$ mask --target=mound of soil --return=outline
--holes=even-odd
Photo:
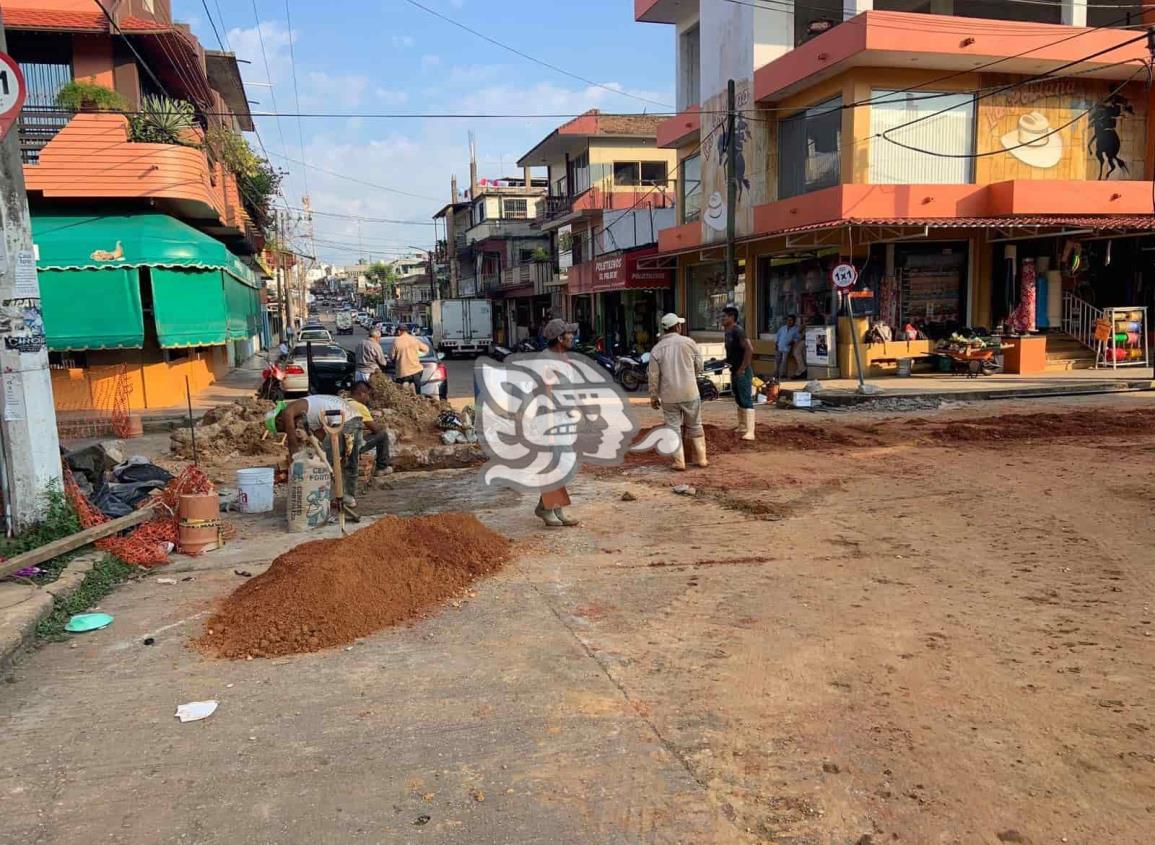
[[[345,643],[420,616],[459,593],[476,579],[495,572],[510,558],[510,540],[486,528],[472,514],[448,513],[408,519],[387,517],[342,539],[309,541],[279,556],[266,572],[242,584],[206,623],[206,632],[193,643],[207,653],[226,658],[270,657],[315,651]]]
[[[1146,434],[1155,429],[1155,410],[1141,409],[1113,412],[1103,410],[1079,411],[1064,413],[1012,414],[949,422],[930,432],[931,438],[941,443],[970,443],[1047,441],[1057,438],[1119,436]]]
[[[223,459],[234,455],[251,456],[282,455],[284,451],[275,438],[265,438],[264,415],[274,407],[274,403],[252,397],[246,397],[231,403],[215,407],[207,411],[196,424],[196,445],[199,459],[211,461]],[[170,436],[170,449],[174,456],[186,459],[193,458],[192,437],[186,426],[173,430]]]

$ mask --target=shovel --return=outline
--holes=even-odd
[[[341,457],[341,440],[344,436],[343,429],[345,422],[344,412],[340,410],[331,410],[324,413],[321,420],[323,429],[329,437],[333,459],[331,467],[334,483],[335,500],[337,505],[338,520],[342,534],[347,534],[346,523],[347,508],[344,501],[343,480],[343,467]],[[360,517],[351,509],[347,509],[352,520],[357,523]]]

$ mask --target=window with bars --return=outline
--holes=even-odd
[[[840,184],[841,178],[841,98],[833,98],[779,122],[779,198],[783,199]]]
[[[528,203],[527,199],[505,198],[503,201],[503,217],[507,219],[528,219]]]

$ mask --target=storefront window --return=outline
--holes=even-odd
[[[680,164],[681,170],[681,196],[682,222],[689,223],[699,219],[701,207],[701,153],[686,157]]]
[[[736,286],[730,289],[727,285],[724,261],[695,265],[687,267],[687,318],[690,329],[696,331],[720,331],[721,311],[728,305],[735,305],[744,316],[745,310],[745,275],[744,262],[739,262]]]
[[[779,197],[784,199],[839,184],[840,180],[842,108],[840,98],[833,98],[779,122]]]
[[[933,326],[947,332],[961,325],[964,318],[963,308],[968,262],[968,246],[966,242],[897,248],[895,258],[898,279],[899,319],[901,324],[912,323],[917,327]]]
[[[788,316],[795,315],[803,325],[821,325],[831,322],[832,292],[831,271],[840,261],[836,250],[820,256],[792,257],[779,258],[768,256],[760,259],[758,277],[758,334],[761,339],[773,339],[778,328],[784,324]]]

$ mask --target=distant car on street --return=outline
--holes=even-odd
[[[319,326],[307,326],[301,330],[298,339],[299,342],[311,341],[318,342],[331,343],[333,339],[329,331]]]
[[[300,343],[292,350],[285,366],[284,391],[286,395],[305,395],[309,393],[310,378],[308,346],[312,346],[312,362],[315,372],[313,380],[318,393],[335,394],[340,390],[347,390],[352,386],[355,368],[355,356],[334,343],[316,342],[310,344]]]
[[[435,352],[431,341],[426,341],[426,351],[419,357],[423,368],[420,393],[424,396],[445,401],[448,397],[448,372],[442,361],[442,356]],[[395,337],[391,335],[384,335],[381,339],[381,346],[386,355],[390,357]],[[393,377],[394,373],[394,366],[391,360],[385,371],[388,376]]]
[[[354,330],[354,323],[351,315],[346,312],[341,312],[336,315],[335,324],[337,334],[353,334]]]

